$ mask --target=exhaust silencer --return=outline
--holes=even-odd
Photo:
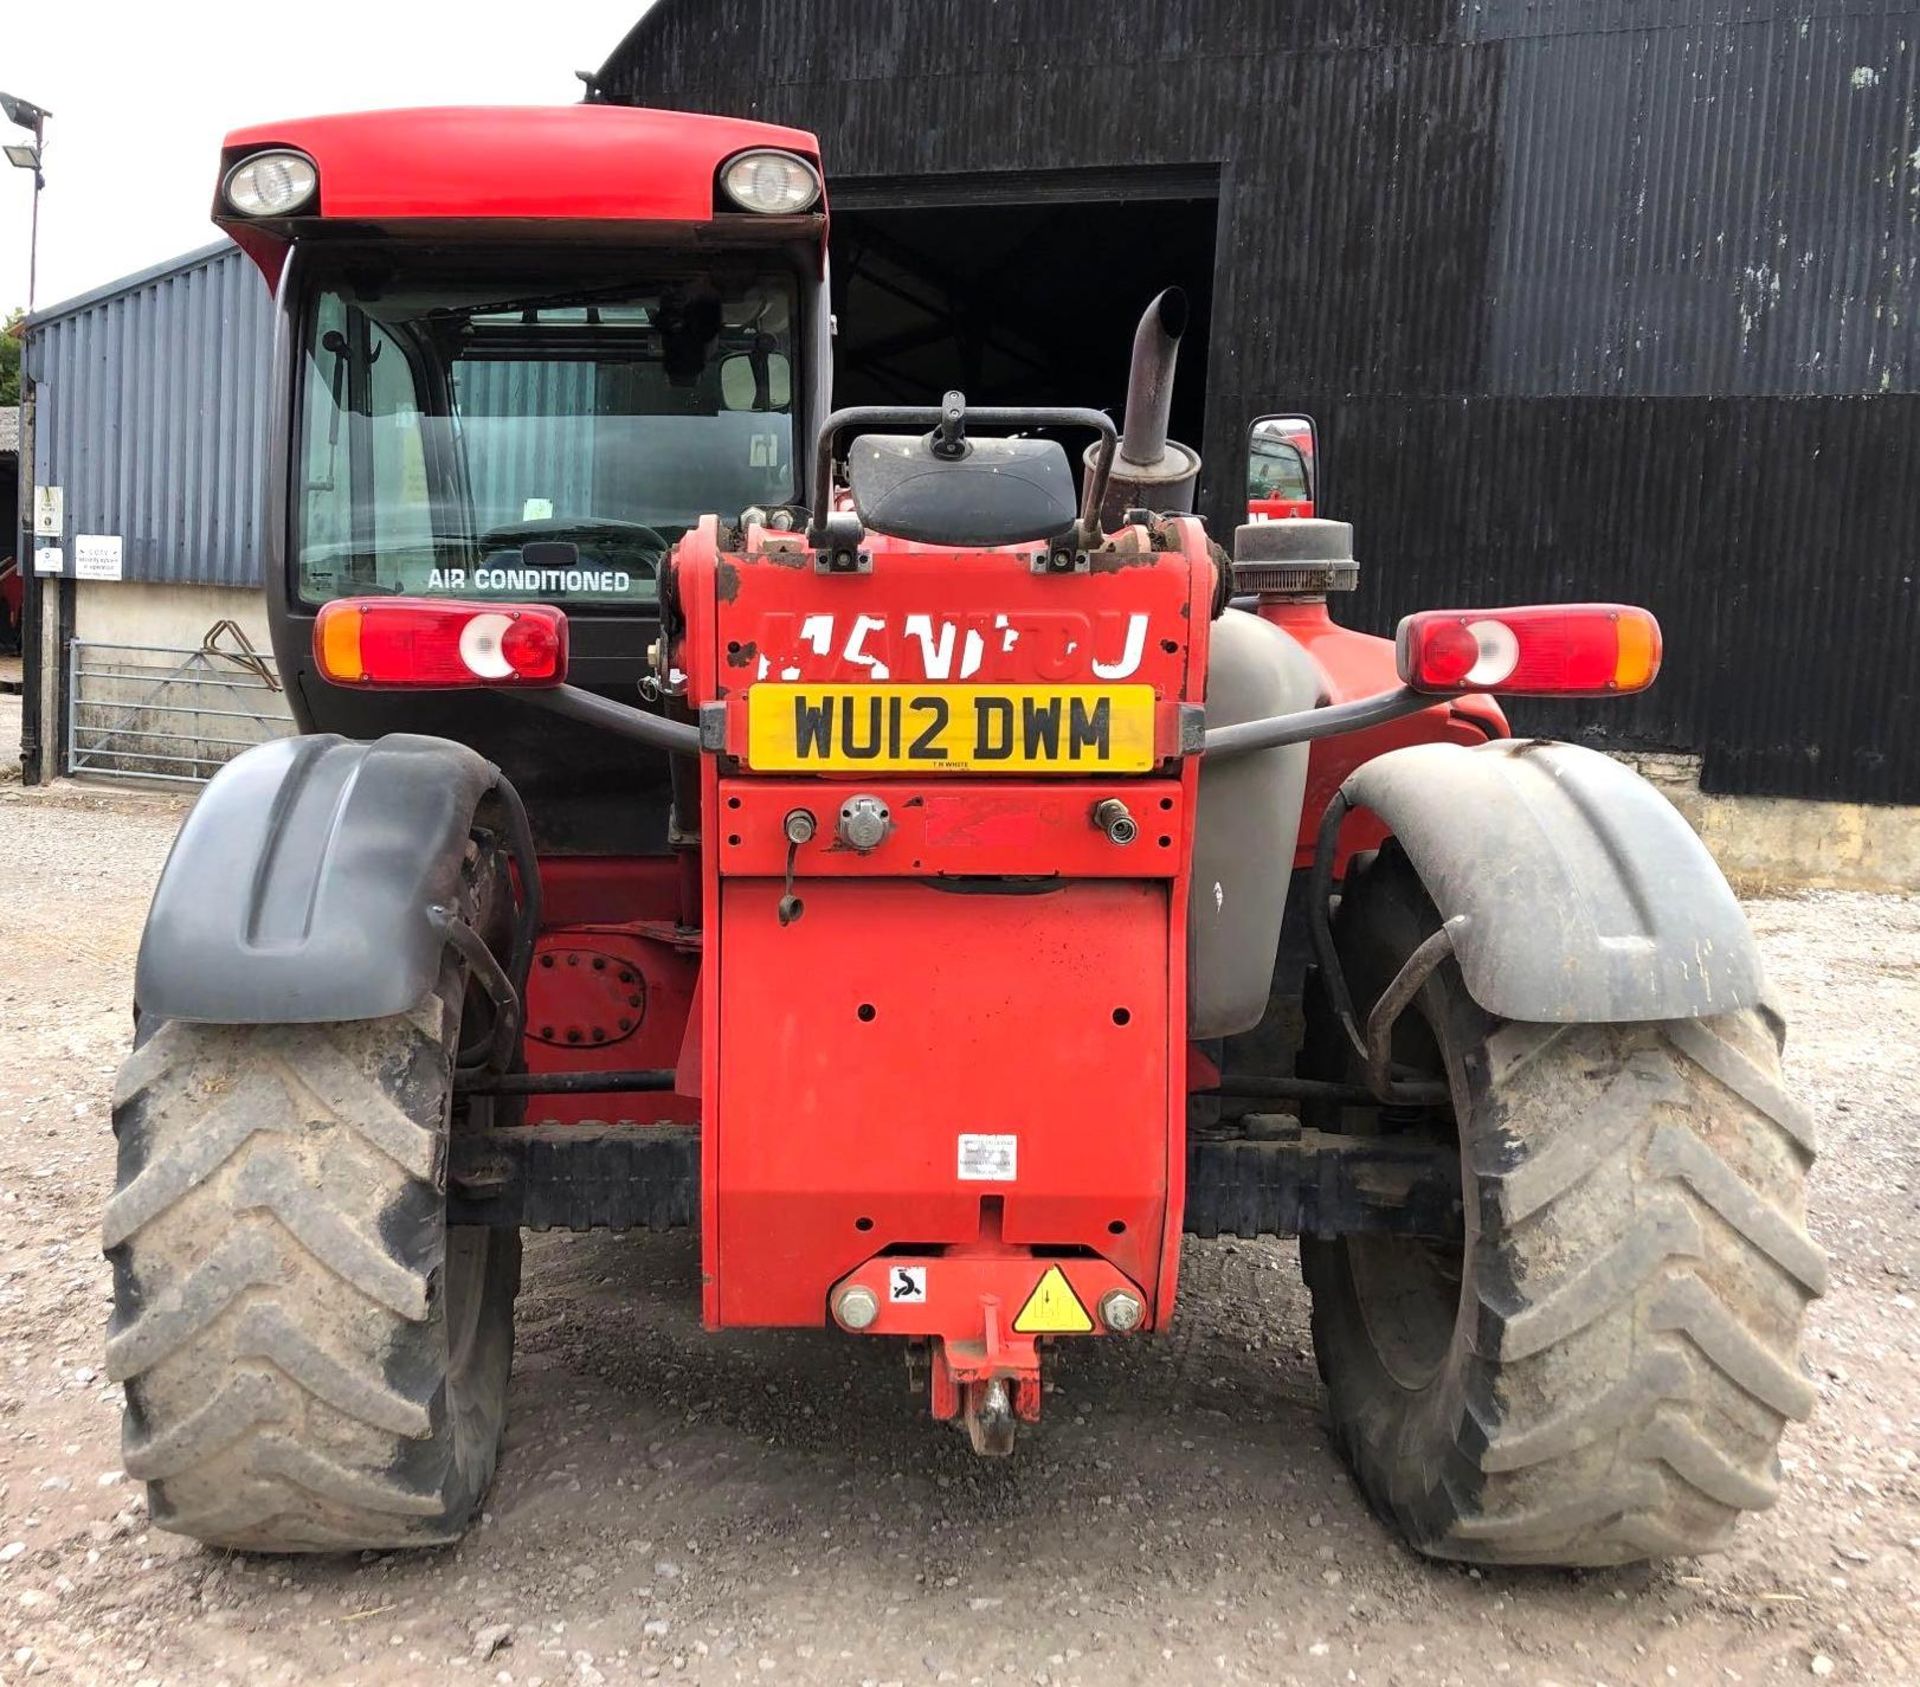
[[[1123,428],[1099,517],[1104,528],[1115,528],[1126,509],[1140,507],[1160,513],[1191,513],[1201,461],[1198,452],[1167,437],[1179,342],[1188,323],[1189,307],[1184,290],[1172,286],[1153,299],[1139,323],[1134,340]],[[1087,451],[1085,472],[1089,475],[1095,450]]]

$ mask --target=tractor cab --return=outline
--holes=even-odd
[[[318,682],[313,669],[313,618],[326,603],[361,595],[549,603],[569,616],[574,682],[608,696],[632,697],[659,631],[660,577],[668,550],[707,512],[795,520],[807,452],[827,388],[826,213],[814,140],[793,130],[734,120],[593,106],[562,110],[421,110],[319,118],[246,130],[228,138],[215,215],[277,287],[279,389],[272,407],[277,485],[268,573],[277,653],[300,726],[367,738],[402,724],[474,746],[527,787],[543,843],[576,851],[665,849],[665,770],[567,722],[530,724],[486,697],[393,699]],[[616,783],[638,798],[619,806],[603,800]]]

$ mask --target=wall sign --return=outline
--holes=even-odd
[[[36,546],[34,550],[34,574],[42,576],[56,576],[62,573],[63,561],[61,548],[54,546]]]
[[[120,581],[123,577],[123,541],[120,535],[83,535],[76,535],[73,544],[75,578],[86,580]]]
[[[60,537],[63,531],[64,509],[64,492],[61,486],[35,486],[33,531],[37,537]]]

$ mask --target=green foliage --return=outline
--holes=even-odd
[[[20,402],[22,342],[19,326],[25,315],[24,310],[17,308],[7,316],[4,325],[0,325],[0,406],[11,406]]]

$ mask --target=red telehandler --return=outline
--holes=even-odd
[[[1354,569],[1344,523],[1286,517],[1240,528],[1230,557],[1182,507],[1198,461],[1163,437],[1181,308],[1164,295],[1141,323],[1126,434],[1093,409],[830,409],[825,197],[813,137],[753,122],[590,105],[566,110],[430,110],[273,123],[228,138],[214,216],[258,264],[278,303],[266,580],[278,660],[301,734],[248,752],[215,778],[187,819],[157,888],[137,967],[135,1040],[115,1095],[120,1175],[103,1226],[116,1284],[108,1363],[126,1388],[125,1457],[161,1526],[219,1545],[268,1550],[386,1547],[456,1538],[492,1479],[505,1410],[522,1229],[700,1227],[707,1326],[816,1326],[901,1345],[935,1415],[995,1454],[1041,1418],[1049,1348],[1068,1340],[1141,1340],[1173,1319],[1182,1234],[1299,1235],[1333,1426],[1372,1502],[1428,1554],[1492,1562],[1608,1563],[1713,1547],[1777,1490],[1776,1440],[1814,1398],[1795,1358],[1803,1310],[1826,1271],[1802,1221],[1811,1121],[1786,1092],[1756,946],[1720,873],[1672,808],[1620,764],[1574,746],[1509,738],[1494,696],[1612,695],[1654,680],[1660,635],[1644,610],[1603,604],[1423,611],[1386,641],[1337,626],[1326,602]]]

